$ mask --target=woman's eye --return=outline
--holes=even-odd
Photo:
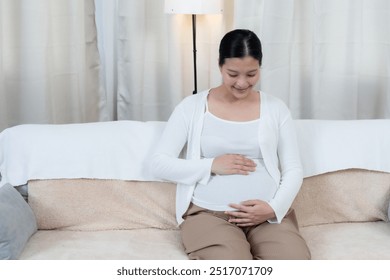
[[[235,75],[229,74],[230,77],[234,78],[238,76],[239,75]]]

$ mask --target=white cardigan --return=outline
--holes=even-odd
[[[151,167],[154,174],[157,178],[178,183],[176,198],[176,217],[179,224],[183,221],[182,216],[190,204],[196,183],[206,184],[210,178],[213,158],[201,159],[200,141],[207,98],[209,89],[186,98],[176,107],[168,121],[158,145],[156,153],[152,156]],[[280,223],[290,207],[302,183],[302,170],[293,122],[287,106],[280,100],[261,91],[261,101],[260,118],[258,134],[258,141],[264,160],[266,168],[279,187],[274,197],[268,202],[275,212],[276,216],[275,222]],[[184,148],[186,148],[185,159],[180,156]]]

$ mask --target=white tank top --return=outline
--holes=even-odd
[[[235,154],[241,154],[254,160],[257,164],[256,171],[248,173],[250,175],[212,175],[207,185],[197,184],[193,195],[192,202],[201,207],[215,211],[219,211],[234,210],[227,205],[233,203],[239,203],[246,200],[257,199],[268,201],[273,197],[276,191],[277,187],[274,181],[266,169],[263,161],[258,141],[258,128],[260,119],[243,122],[230,121],[219,118],[206,110],[201,138],[201,153],[203,158],[214,158],[220,155],[232,153]]]

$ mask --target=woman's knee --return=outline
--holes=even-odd
[[[286,216],[283,220],[281,224],[273,224],[265,223],[257,227],[253,228],[249,234],[249,241],[252,246],[252,252],[255,259],[273,259],[296,260],[306,260],[311,258],[310,251],[304,239],[300,234],[298,224],[295,215],[294,210],[290,209]]]
[[[253,260],[253,257],[250,251],[250,246],[239,246],[239,244],[235,244],[238,246],[232,246],[221,244],[217,245],[211,246],[189,253],[188,255],[190,259],[199,260]]]
[[[254,259],[271,260],[309,260],[311,259],[311,255],[309,250],[307,246],[293,246],[295,247],[291,248],[288,246],[284,247],[273,248],[275,249],[273,250],[258,250],[255,252],[253,252],[253,255]]]
[[[181,226],[181,235],[185,251],[188,255],[190,259],[207,259],[222,260],[224,259],[239,260],[253,259],[250,249],[250,246],[243,231],[236,226],[228,222],[226,218],[214,214],[207,211],[198,211],[195,216],[194,214],[187,217]]]

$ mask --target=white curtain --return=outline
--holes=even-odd
[[[315,0],[225,0],[224,15],[197,15],[197,43],[198,91],[218,85],[220,81],[219,70],[217,65],[218,43],[225,32],[234,28],[248,28],[254,30],[259,36],[263,44],[264,56],[261,81],[259,88],[283,99],[289,106],[295,118],[340,119],[390,118],[390,112],[390,21],[390,1],[382,0],[331,0],[327,1]],[[193,89],[193,75],[191,21],[191,15],[168,15],[163,12],[164,1],[146,0],[119,0],[110,3],[117,6],[113,18],[115,25],[114,31],[115,66],[116,76],[113,84],[117,85],[116,91],[111,95],[116,98],[117,119],[158,120],[166,120],[173,108],[183,97],[191,94]]]
[[[164,14],[164,0],[0,0],[0,129],[22,123],[58,123],[124,119],[141,120],[166,120],[177,103],[193,91],[193,72],[191,16]],[[295,118],[340,119],[390,118],[390,14],[390,0],[225,0],[223,15],[197,15],[197,43],[198,91],[218,85],[221,80],[217,63],[219,41],[226,32],[234,28],[248,28],[254,30],[262,40],[264,56],[261,81],[259,88],[283,99],[290,108]]]
[[[296,118],[337,119],[390,118],[390,1],[384,0],[294,0],[244,0],[235,0],[235,26],[254,29],[262,39],[264,50],[264,59],[261,88],[265,91],[280,97],[288,104]]]
[[[0,131],[4,128],[23,123],[63,123],[97,121],[107,119],[105,95],[99,83],[99,71],[100,67],[99,56],[97,49],[97,34],[95,22],[95,9],[93,0],[0,0]]]
[[[169,15],[164,13],[164,0],[122,0],[112,1],[96,0],[98,29],[101,52],[105,54],[105,86],[107,94],[114,105],[111,110],[113,119],[152,120],[167,120],[175,105],[186,96],[192,94],[194,89],[193,72],[193,55],[191,15]],[[197,38],[198,90],[207,88],[211,85],[217,85],[220,80],[217,62],[219,41],[226,28],[228,17],[221,15],[198,15],[197,20]],[[228,0],[226,6],[231,6],[233,2]]]

